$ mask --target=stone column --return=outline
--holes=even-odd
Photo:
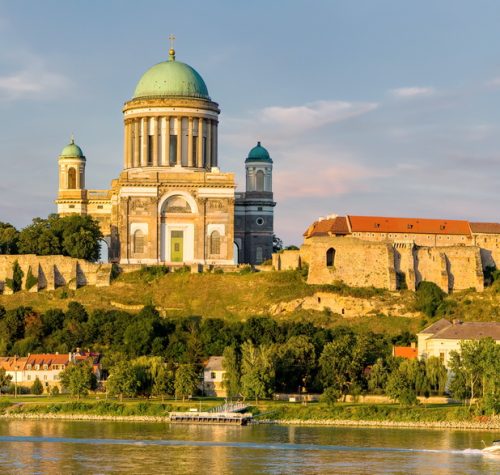
[[[204,124],[203,118],[199,118],[198,129],[198,144],[197,163],[197,167],[200,168],[203,166],[203,122]]]
[[[176,124],[177,142],[176,161],[176,165],[181,167],[182,163],[182,159],[181,155],[182,149],[182,118],[180,117],[176,117]]]
[[[168,155],[169,151],[169,141],[170,137],[169,122],[168,118],[161,118],[161,123],[162,139],[161,143],[162,153],[162,163],[159,165],[168,166],[169,162],[168,163],[169,157]]]
[[[218,122],[214,121],[213,128],[213,145],[212,162],[211,166],[213,167],[217,167],[218,165]]]
[[[124,160],[123,165],[124,169],[130,168],[129,159],[129,136],[130,126],[129,122],[125,121],[124,126],[124,139],[123,154]]]
[[[140,164],[143,168],[147,166],[148,150],[148,118],[142,118],[141,121],[141,157]]]
[[[134,119],[134,144],[133,165],[135,167],[139,167],[140,165],[140,144],[139,140],[140,132],[140,124],[138,119]]]
[[[187,148],[188,160],[188,166],[193,168],[193,117],[189,117],[188,120],[188,144]]]
[[[208,122],[207,127],[207,155],[206,159],[205,168],[210,169],[212,165],[211,166],[212,160],[212,120],[209,119],[207,122]]]
[[[153,148],[152,152],[153,156],[153,166],[156,167],[158,166],[158,117],[154,117],[152,118],[153,124],[153,142],[152,144]]]

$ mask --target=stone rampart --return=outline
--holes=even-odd
[[[337,281],[342,281],[350,286],[359,287],[373,286],[393,290],[408,288],[414,291],[422,280],[433,282],[446,292],[471,288],[480,291],[484,290],[484,283],[482,251],[478,246],[462,245],[419,247],[412,242],[370,241],[350,237],[316,236],[305,240],[300,252],[300,261],[309,263],[308,284],[328,284]],[[289,250],[279,255],[275,255],[273,262],[277,270],[283,269],[283,262]],[[299,267],[290,257],[290,269]]]
[[[364,241],[354,238],[321,236],[310,239],[309,247],[306,251],[309,266],[308,283],[313,284],[329,284],[340,280],[350,286],[359,287],[372,286],[396,291],[396,273],[394,267],[394,248],[390,243]]]
[[[87,285],[102,286],[110,286],[112,264],[101,264],[64,256],[40,256],[29,254],[22,255],[0,255],[0,292],[8,294],[13,292],[6,284],[6,279],[13,279],[14,263],[17,261],[23,273],[22,284],[22,290],[28,290],[33,293],[42,290],[53,290],[58,287],[67,286],[72,289]],[[33,276],[33,285],[30,289],[26,289],[29,273]]]
[[[300,250],[284,250],[283,252],[272,254],[272,264],[275,270],[296,270],[301,268],[301,255]]]

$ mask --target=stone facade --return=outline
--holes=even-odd
[[[500,225],[493,223],[471,223],[464,221],[349,216],[345,217],[334,216],[314,222],[305,233],[305,239],[298,256],[296,251],[289,251],[273,256],[273,264],[277,270],[301,267],[303,262],[309,265],[308,282],[312,284],[325,284],[342,281],[351,286],[372,286],[393,290],[408,288],[414,291],[421,281],[435,282],[444,292],[473,288],[481,292],[484,288],[484,270],[489,267],[495,267],[499,257],[500,235]]]
[[[79,259],[62,256],[40,256],[24,254],[24,255],[0,255],[0,293],[8,294],[13,293],[11,289],[5,285],[7,277],[12,279],[14,263],[17,261],[23,273],[22,288],[34,292],[41,290],[52,290],[66,285],[73,289],[87,285],[110,286],[112,264],[98,264]],[[26,289],[27,276],[30,272],[37,281],[30,289]]]
[[[254,187],[238,196],[238,239],[235,241],[235,182],[233,173],[221,173],[218,164],[218,116],[220,112],[218,104],[210,99],[206,86],[201,76],[188,65],[175,61],[175,51],[170,50],[170,60],[154,66],[144,74],[138,84],[133,98],[124,104],[124,138],[123,169],[118,178],[112,181],[109,190],[90,190],[85,188],[85,172],[86,160],[80,148],[71,141],[59,158],[59,192],[56,202],[59,214],[64,215],[74,213],[91,216],[98,220],[108,246],[109,261],[124,264],[208,265],[229,266],[237,262],[259,263],[271,257],[273,227],[271,177],[272,166],[268,163],[252,164],[251,174],[261,169],[265,172],[265,180],[257,180]],[[239,250],[238,255],[233,254],[235,243]]]

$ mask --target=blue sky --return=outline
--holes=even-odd
[[[258,139],[268,148],[275,163],[276,232],[287,243],[300,244],[302,231],[316,218],[330,213],[455,218],[500,222],[498,207],[500,168],[500,2],[481,0],[402,1],[392,0],[205,2],[189,1],[15,1],[0,1],[0,219],[22,227],[35,216],[44,216],[55,210],[58,154],[73,132],[87,157],[87,187],[107,188],[122,166],[122,108],[143,72],[168,56],[168,34],[175,33],[177,58],[195,67],[204,78],[212,98],[221,105],[219,151],[221,169],[235,172],[239,183],[243,184],[244,158]]]

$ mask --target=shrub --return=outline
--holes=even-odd
[[[24,273],[21,268],[17,260],[13,264],[12,268],[13,270],[13,275],[12,279],[8,277],[5,281],[5,285],[9,288],[14,292],[19,292],[22,288],[22,280]]]
[[[250,274],[250,273],[254,272],[254,270],[252,266],[247,264],[242,266],[241,266],[239,270],[239,274],[242,275]]]
[[[169,272],[168,267],[161,265],[157,266],[143,266],[140,271],[140,275],[147,281],[152,281],[157,279],[165,275]]]
[[[424,313],[428,316],[431,317],[435,316],[438,308],[443,302],[446,294],[433,282],[422,281],[418,286],[415,296],[415,309]]]
[[[341,395],[341,392],[336,388],[332,386],[326,388],[321,396],[321,401],[323,402],[328,406],[334,406],[337,402]]]
[[[50,395],[52,396],[56,396],[60,394],[60,392],[58,386],[52,386],[50,389]]]
[[[31,393],[35,395],[39,395],[43,394],[43,386],[41,382],[38,377],[37,377],[31,387]]]
[[[34,276],[32,272],[31,267],[29,267],[26,278],[25,287],[26,290],[29,290],[38,284],[38,278]]]

